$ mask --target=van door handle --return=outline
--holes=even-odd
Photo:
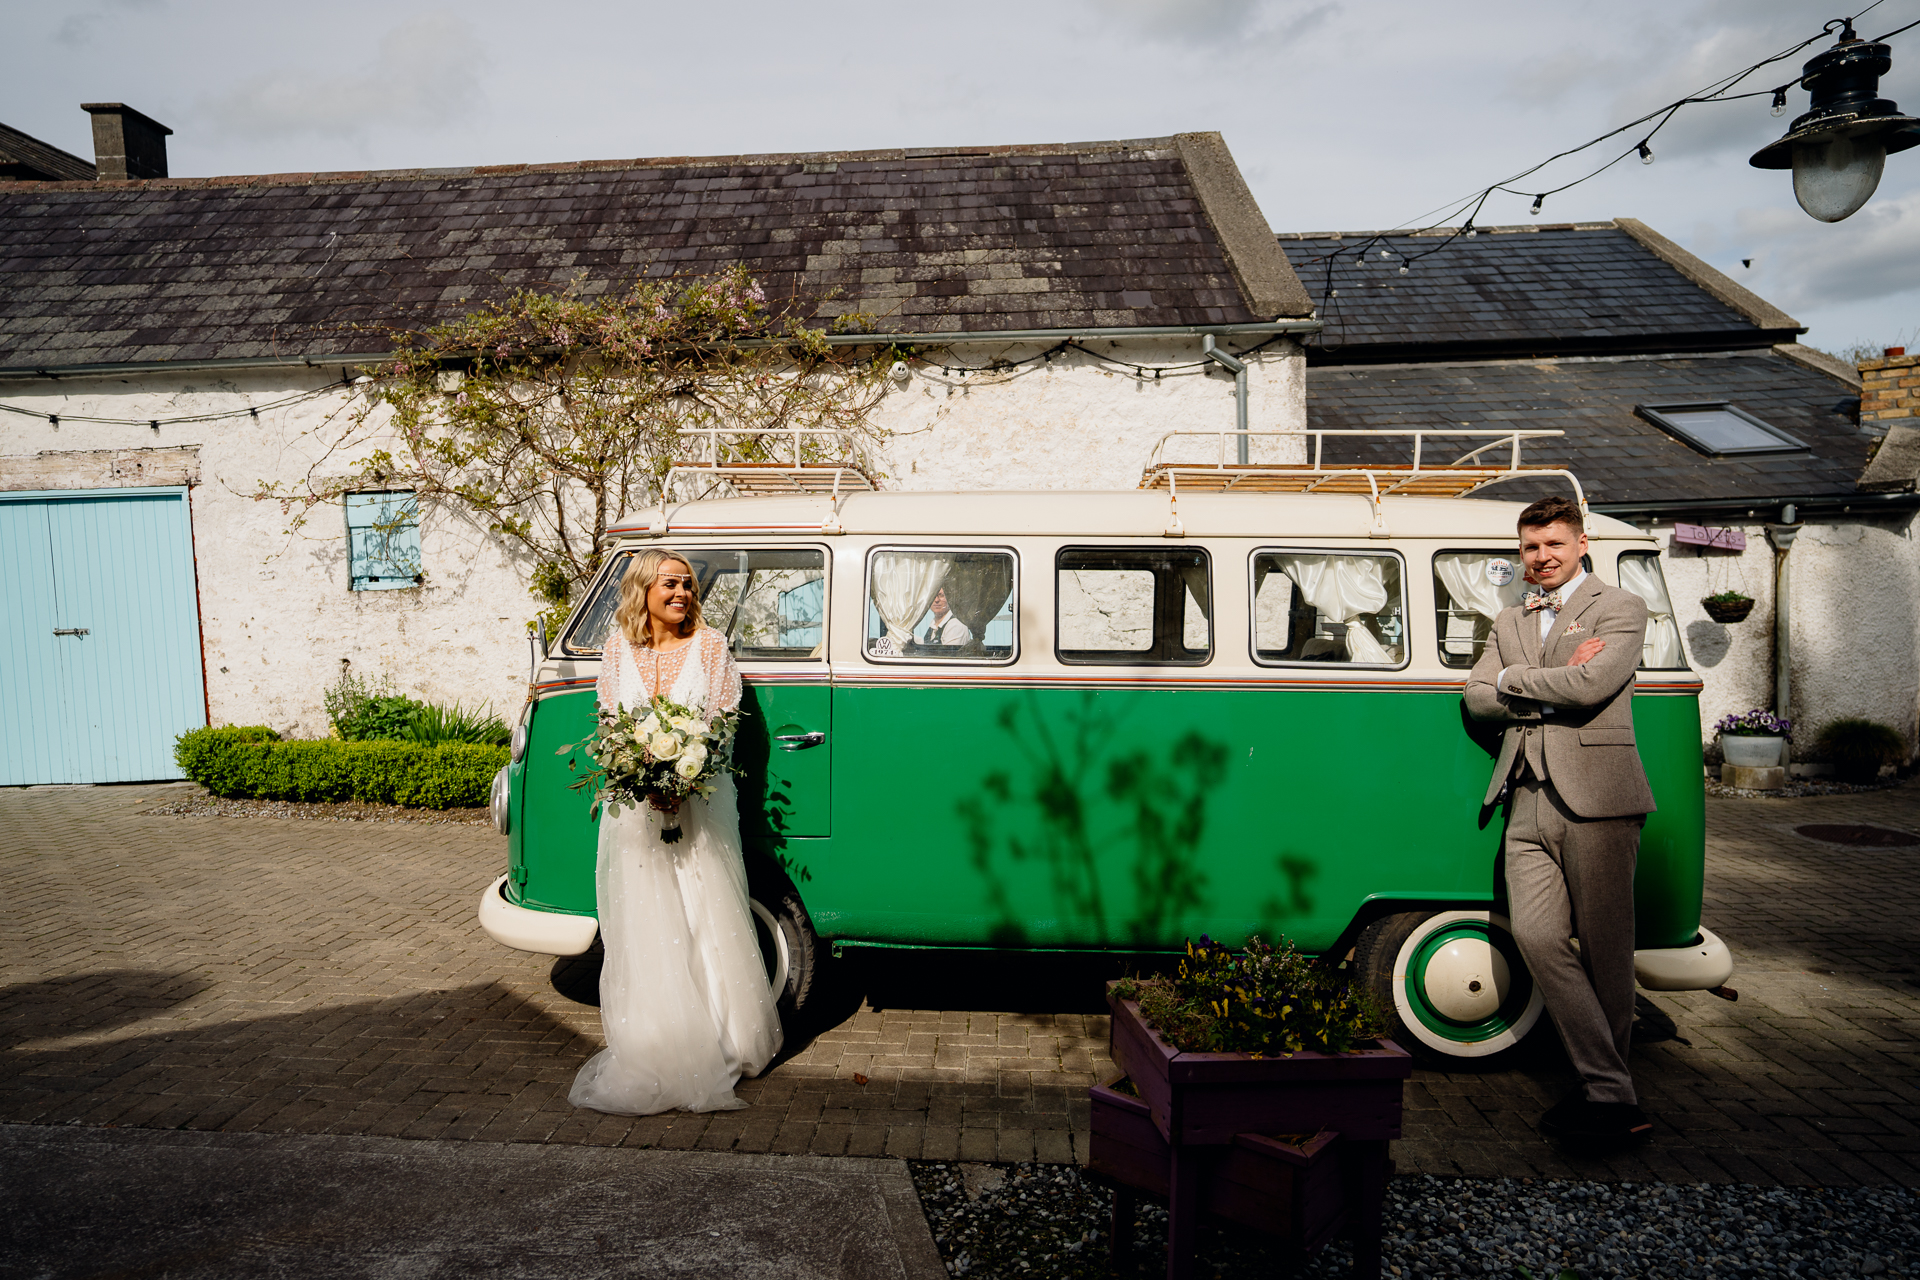
[[[801,734],[775,735],[775,741],[780,742],[784,751],[797,751],[823,744],[826,738],[825,732],[814,731]]]
[[[52,631],[55,636],[84,636],[90,634],[89,629],[85,628],[57,628]]]

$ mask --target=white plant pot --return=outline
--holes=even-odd
[[[1780,736],[1762,735],[1739,735],[1722,733],[1721,747],[1725,763],[1738,767],[1770,767],[1782,764],[1784,739]]]

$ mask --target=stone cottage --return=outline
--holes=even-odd
[[[1173,429],[1231,430],[1239,393],[1256,428],[1305,425],[1303,336],[1317,328],[1310,303],[1218,134],[1080,144],[587,162],[452,169],[189,178],[166,177],[165,127],[120,104],[90,104],[98,153],[94,165],[6,129],[0,132],[0,567],[7,593],[8,661],[0,666],[0,784],[172,777],[171,739],[198,723],[268,723],[286,732],[325,733],[321,693],[345,669],[425,698],[509,708],[519,700],[526,664],[527,566],[482,528],[446,511],[421,517],[417,579],[356,573],[350,549],[381,500],[373,494],[292,535],[278,506],[251,497],[262,480],[295,480],[323,461],[362,366],[384,354],[383,326],[452,317],[490,294],[587,278],[592,289],[743,264],[774,294],[823,298],[817,321],[851,309],[877,315],[879,335],[920,350],[876,412],[890,488],[1131,488],[1158,437]]]

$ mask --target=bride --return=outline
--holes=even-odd
[[[723,774],[710,801],[691,796],[681,805],[682,840],[662,842],[660,812],[644,804],[601,815],[596,876],[600,927],[605,953],[601,982],[601,1012],[607,1047],[581,1067],[569,1095],[572,1105],[623,1115],[744,1108],[732,1091],[739,1078],[762,1072],[781,1046],[782,1034],[750,916],[734,784]],[[701,624],[697,584],[687,561],[674,552],[655,548],[638,555],[627,569],[598,684],[598,705],[636,709],[660,693],[704,717],[739,706],[743,686],[724,636]]]

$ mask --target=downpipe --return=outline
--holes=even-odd
[[[1797,513],[1793,505],[1789,504],[1782,511],[1783,519],[1789,523],[1769,526],[1767,532],[1775,548],[1776,562],[1774,629],[1774,714],[1782,718],[1790,718],[1791,682],[1790,604],[1789,554],[1800,527],[1792,521]]]
[[[1232,372],[1235,380],[1237,447],[1237,462],[1244,466],[1250,463],[1247,366],[1245,362],[1219,349],[1213,334],[1203,334],[1203,353],[1205,357]]]

